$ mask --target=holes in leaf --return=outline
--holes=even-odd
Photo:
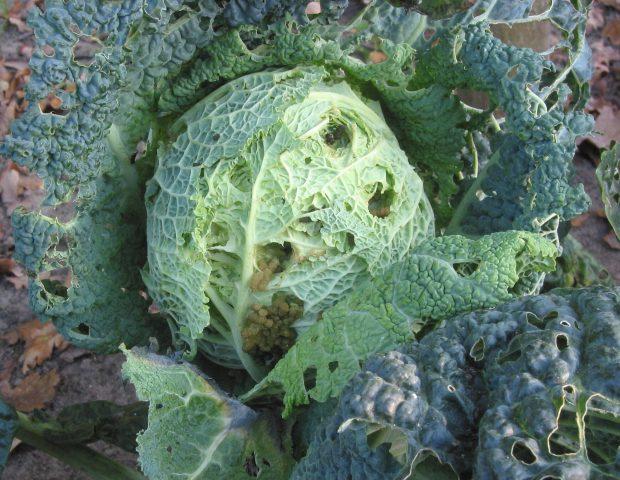
[[[563,351],[568,348],[569,344],[569,340],[567,336],[563,334],[559,334],[561,335],[557,335],[555,340],[558,350]]]
[[[172,448],[169,444],[166,448],[166,450],[170,455],[172,452]]]
[[[84,323],[80,323],[77,327],[73,328],[72,331],[77,334],[86,336],[90,336],[90,327]]]
[[[355,248],[356,244],[355,237],[353,233],[349,232],[347,232],[346,237],[347,245],[349,249],[349,250],[353,250]]]
[[[304,373],[304,386],[306,391],[310,391],[316,387],[316,382],[317,370],[315,367],[311,367],[307,369],[306,369]]]
[[[559,411],[557,427],[549,437],[549,450],[551,454],[558,456],[576,454],[579,450],[579,433],[576,409],[574,398],[576,393],[572,386],[568,385],[563,387],[564,393],[564,402]]]
[[[505,111],[500,108],[496,108],[493,112],[494,117],[498,120],[503,119],[507,116],[506,115]]]
[[[424,39],[426,40],[430,40],[435,35],[436,31],[436,30],[432,28],[427,28],[423,33]]]
[[[157,403],[155,407],[159,410],[159,409],[163,408],[163,404],[159,403]]]
[[[68,289],[71,285],[72,275],[70,268],[64,267],[65,268],[60,268],[42,272],[37,276],[43,287],[42,297],[47,300],[54,296],[66,299],[68,298]]]
[[[537,328],[542,329],[544,328],[545,324],[544,320],[542,319],[537,315],[531,312],[527,312],[526,315],[526,319],[527,323]]]
[[[72,51],[74,62],[81,66],[87,67],[93,64],[95,59],[95,55],[103,49],[102,41],[98,38],[93,36],[86,36],[82,35],[74,45]]]
[[[312,162],[312,158],[310,157],[306,157],[304,160],[304,162],[307,166],[308,165]]]
[[[390,210],[395,198],[395,192],[391,189],[383,189],[383,184],[377,183],[375,187],[375,191],[368,203],[368,209],[370,214],[379,218],[385,218],[390,214]]]
[[[511,451],[511,455],[515,458],[521,462],[525,464],[530,465],[536,462],[537,458],[531,448],[521,441],[518,441],[513,444]]]
[[[485,92],[477,90],[467,89],[457,89],[454,93],[465,105],[479,109],[487,110],[491,104],[489,95]]]
[[[65,116],[70,112],[62,108],[63,100],[50,92],[47,97],[42,100],[38,102],[41,112],[45,114],[51,114],[61,116]]]
[[[334,121],[330,121],[325,129],[323,130],[322,135],[323,140],[326,144],[335,149],[347,148],[351,142],[350,132],[346,126],[340,123]]]
[[[213,141],[217,142],[218,141],[220,140],[221,135],[218,133],[214,133],[212,136]]]
[[[522,48],[530,48],[540,53],[545,51],[552,47],[554,42],[553,38],[562,38],[562,32],[558,29],[554,28],[551,22],[547,21],[539,21],[537,22],[529,22],[526,24],[514,24],[510,25],[494,24],[491,28],[493,35],[501,40],[506,44]]]
[[[66,235],[63,235],[56,239],[55,238],[55,242],[52,248],[54,253],[59,253],[61,254],[68,251],[75,246],[74,240]],[[63,280],[68,272],[56,272],[62,276]]]
[[[247,458],[246,459],[244,464],[244,468],[247,474],[248,475],[252,477],[258,477],[260,470],[256,462],[256,457],[254,452]]]
[[[485,343],[483,339],[484,338],[479,338],[474,344],[470,350],[469,354],[471,358],[472,358],[476,361],[481,361],[484,357]]]
[[[338,367],[339,366],[338,361],[333,361],[328,364],[328,368],[331,373],[333,373]]]
[[[480,266],[480,261],[466,261],[462,262],[457,262],[453,263],[453,267],[457,274],[463,277],[469,276],[476,272]]]
[[[506,76],[510,79],[511,79],[515,78],[518,73],[519,69],[520,69],[520,65],[515,65],[508,71]]]
[[[185,232],[181,235],[183,242],[183,246],[188,247],[191,243],[192,239],[192,235],[191,232]]]
[[[601,397],[591,397],[586,404],[586,414],[584,418],[586,453],[589,460],[596,465],[613,464],[616,456],[616,450],[620,440],[617,433],[617,418],[612,414],[608,414],[605,412],[612,412],[614,408],[612,403],[608,400]]]
[[[452,385],[448,385],[447,388],[450,393],[454,393],[456,392],[456,388]]]
[[[131,155],[130,160],[130,164],[134,164],[142,158],[146,152],[146,148],[147,148],[146,144],[147,143],[142,140],[137,143],[134,153]]]

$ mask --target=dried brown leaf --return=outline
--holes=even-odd
[[[620,0],[599,0],[600,3],[604,5],[612,7],[618,10],[620,10]]]
[[[613,141],[620,141],[620,111],[607,104],[601,108],[599,116],[596,120],[595,129],[597,133],[590,138],[590,141],[600,148],[608,148],[612,140]]]
[[[588,219],[590,216],[590,212],[586,212],[586,213],[580,215],[572,219],[570,223],[572,227],[577,228],[581,227]]]
[[[620,46],[620,20],[617,19],[606,22],[605,26],[603,27],[602,34],[609,39],[609,40],[613,45]]]
[[[18,194],[19,172],[10,166],[1,172],[0,173],[0,195],[3,203],[7,206],[17,203]]]
[[[6,280],[13,285],[14,290],[20,290],[28,286],[28,277],[26,274],[26,272],[22,266],[18,264],[14,264],[16,265],[11,269],[12,276],[6,277]]]
[[[11,258],[0,258],[0,276],[12,274],[13,270],[16,266],[16,262]]]
[[[52,322],[43,324],[37,319],[19,325],[16,329],[14,329],[1,337],[11,344],[21,341],[25,343],[22,361],[22,373],[26,373],[30,369],[42,364],[51,357],[55,349],[61,351],[67,348],[69,344],[56,330]]]
[[[305,12],[307,15],[320,14],[321,12],[321,3],[318,1],[312,1],[308,3],[306,7]]]
[[[7,382],[0,382],[0,391],[4,400],[15,408],[20,411],[27,412],[42,408],[54,398],[56,393],[56,388],[60,381],[60,377],[57,371],[54,369],[42,375],[37,372],[32,372],[23,379],[20,383],[13,387]]]
[[[620,250],[620,242],[617,237],[615,233],[616,232],[610,231],[608,234],[603,237],[603,240],[606,245],[610,248],[614,250]]]

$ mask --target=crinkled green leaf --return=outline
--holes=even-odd
[[[601,161],[596,170],[596,175],[601,189],[602,197],[606,215],[616,234],[620,239],[620,145],[615,145],[612,149],[603,153],[601,157]]]
[[[570,181],[573,174],[572,161],[576,137],[589,132],[592,123],[590,118],[580,113],[547,107],[543,100],[544,95],[532,90],[531,83],[536,82],[550,65],[533,51],[507,46],[479,25],[473,25],[456,34],[447,34],[419,61],[413,83],[421,87],[438,84],[451,88],[466,88],[484,91],[489,94],[492,105],[500,105],[506,116],[506,128],[499,131],[491,139],[492,154],[459,202],[447,230],[483,233],[511,228],[537,229],[537,223],[554,215],[567,220],[587,209],[588,199],[582,186],[571,186]],[[558,106],[566,101],[565,89],[558,100]]]
[[[547,295],[520,298],[487,311],[466,313],[447,320],[421,340],[386,354],[371,357],[343,391],[334,414],[319,426],[305,458],[299,463],[292,476],[294,480],[322,478],[400,479],[409,474],[410,478],[440,478],[440,472],[452,472],[448,478],[507,479],[557,478],[563,480],[578,478],[616,478],[620,472],[617,453],[620,431],[618,424],[620,409],[620,289],[593,288],[580,290],[557,290]]]
[[[209,480],[215,478],[238,479],[262,478],[275,479],[287,479],[293,464],[292,457],[285,451],[274,425],[249,408],[229,397],[193,367],[186,363],[149,353],[143,349],[135,348],[131,350],[124,350],[127,360],[123,367],[124,376],[134,384],[139,398],[149,402],[148,428],[138,436],[138,450],[140,464],[143,471],[151,480],[167,480],[178,477],[199,480]]]
[[[0,399],[0,475],[1,475],[9,455],[14,436],[18,427],[18,420],[17,415],[13,408]]]
[[[532,14],[532,0],[522,2],[481,0],[465,12],[444,21],[432,21],[380,3],[365,14],[366,29],[360,28],[362,39],[367,32],[399,41],[407,41],[416,48],[414,72],[405,92],[408,96],[423,87],[452,92],[455,88],[486,93],[490,101],[489,108],[481,113],[466,107],[467,119],[445,115],[449,103],[434,103],[441,114],[436,123],[428,122],[428,134],[423,129],[421,138],[444,129],[453,143],[438,141],[418,144],[417,128],[401,128],[411,123],[409,111],[415,111],[398,94],[394,103],[384,96],[382,102],[387,110],[397,111],[391,124],[414,165],[419,169],[435,211],[439,227],[449,224],[448,231],[454,233],[470,232],[478,234],[513,228],[535,230],[553,215],[567,220],[587,209],[587,197],[581,187],[572,185],[572,161],[576,137],[588,133],[593,125],[590,118],[579,113],[587,97],[588,65],[588,48],[584,36],[587,2],[575,6],[568,0],[549,1],[548,9]],[[563,33],[552,47],[568,56],[569,63],[560,70],[535,52],[506,45],[485,28],[485,23],[500,24],[536,23],[547,21],[552,23]],[[475,140],[477,129],[491,140],[491,155],[486,155]],[[480,124],[497,108],[506,115],[501,126],[491,119],[491,126]],[[402,32],[402,22],[416,27]],[[428,159],[438,158],[438,167],[424,157],[428,153]],[[445,99],[454,103],[456,98],[449,95]],[[414,114],[413,124],[420,123]],[[378,87],[381,92],[389,89]]]
[[[303,316],[292,326],[299,329],[314,323],[319,313],[336,302],[355,283],[403,258],[410,249],[434,233],[433,215],[421,182],[374,104],[357,95],[343,82],[331,81],[323,68],[302,67],[290,70],[271,70],[244,76],[221,87],[192,108],[170,128],[181,131],[173,145],[159,151],[156,172],[147,189],[149,260],[143,277],[158,306],[178,323],[180,339],[192,346],[208,326],[207,341],[233,346],[244,367],[258,380],[262,375],[243,347],[242,328],[252,309],[268,308],[283,294],[302,302]]]
[[[30,287],[30,305],[40,319],[53,321],[61,334],[75,345],[103,352],[114,352],[122,341],[130,345],[143,344],[161,328],[161,319],[149,313],[139,269],[146,260],[146,251],[142,202],[132,176],[124,177],[118,174],[106,175],[97,182],[97,192],[90,203],[78,207],[75,218],[65,223],[42,214],[18,209],[13,214],[13,228],[16,241],[15,258],[25,266],[31,276]],[[63,281],[63,276],[68,278],[68,284]]]
[[[535,291],[542,273],[554,270],[557,249],[554,244],[537,235],[524,232],[503,232],[472,240],[459,236],[441,237],[426,241],[412,251],[410,255],[384,273],[359,286],[339,303],[324,312],[320,321],[307,330],[261,383],[242,398],[246,401],[262,395],[284,390],[284,416],[289,415],[295,405],[308,403],[310,397],[321,402],[338,395],[348,380],[360,370],[360,363],[374,353],[388,350],[413,339],[414,334],[440,320],[461,312],[491,307],[514,296]]]

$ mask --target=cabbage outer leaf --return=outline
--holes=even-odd
[[[447,320],[421,340],[385,354],[372,357],[343,391],[334,415],[318,427],[307,456],[299,464],[291,478],[296,480],[320,478],[363,478],[368,480],[414,478],[527,479],[549,477],[565,480],[576,478],[616,479],[620,473],[617,452],[620,430],[618,422],[620,411],[620,288],[558,289],[545,295],[520,298],[487,311],[466,313]]]
[[[138,451],[141,468],[150,480],[168,480],[172,478],[203,480],[222,478],[238,480],[255,478],[288,479],[294,461],[284,450],[271,425],[254,411],[228,396],[190,364],[150,353],[145,349],[137,347],[131,350],[123,349],[127,360],[123,367],[123,374],[135,385],[138,398],[149,402],[148,428],[138,436]],[[253,468],[257,470],[257,475],[252,475]]]
[[[321,320],[305,332],[262,382],[241,398],[245,401],[284,390],[284,416],[288,416],[296,405],[307,404],[311,398],[322,402],[339,394],[346,383],[358,372],[363,361],[374,353],[389,350],[413,339],[416,333],[438,321],[459,313],[493,306],[513,297],[535,291],[542,272],[554,270],[557,250],[554,244],[536,234],[510,231],[489,235],[474,241],[461,236],[448,236],[428,240],[413,250],[410,255],[383,274],[375,277],[361,285],[343,300],[323,313]]]

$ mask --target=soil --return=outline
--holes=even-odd
[[[55,354],[36,370],[42,374],[56,368],[61,378],[54,398],[47,406],[48,411],[57,412],[67,405],[96,399],[113,401],[123,404],[135,401],[136,397],[132,386],[121,379],[120,368],[123,361],[121,354],[101,356],[71,346],[66,350]],[[602,238],[611,231],[608,222],[598,214],[602,208],[599,191],[594,175],[594,170],[598,157],[587,148],[588,155],[578,154],[575,160],[578,181],[582,182],[592,199],[592,206],[589,212],[577,222],[579,226],[572,229],[572,233],[610,272],[620,285],[620,250],[614,250]],[[75,471],[47,455],[22,444],[12,452],[2,478],[9,480],[88,480],[87,476]],[[13,329],[16,325],[33,319],[34,315],[28,307],[27,289],[18,289],[4,276],[0,276],[0,335]],[[25,63],[31,50],[33,36],[28,32],[20,32],[14,25],[4,25],[4,31],[0,31],[0,60]],[[9,258],[12,252],[12,243],[8,206],[0,203],[0,258]],[[99,442],[92,447],[127,465],[135,467],[137,456]],[[19,344],[11,347],[0,339],[0,371],[6,363],[18,358],[22,352]],[[11,380],[18,380],[23,375],[16,369]],[[618,92],[617,83],[615,88],[608,91]],[[2,159],[0,159],[0,173],[2,170]]]

